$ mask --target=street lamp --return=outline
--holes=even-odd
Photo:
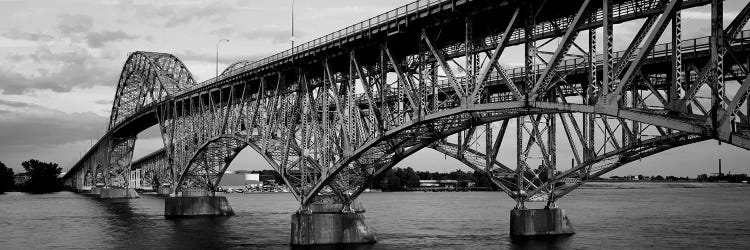
[[[224,41],[228,43],[230,41],[227,39],[219,39],[216,44],[216,73],[215,73],[217,78],[218,76],[218,54],[219,44]]]
[[[294,47],[294,43],[295,39],[294,34],[294,21],[295,23],[294,16],[294,10],[295,0],[292,0],[291,13],[291,38],[290,38],[292,50]]]

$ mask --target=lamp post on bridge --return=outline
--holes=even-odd
[[[215,77],[218,77],[218,62],[219,48],[219,44],[224,41],[226,41],[228,44],[229,40],[227,39],[219,39],[216,44],[216,66]]]
[[[294,47],[295,38],[294,33],[294,23],[295,21],[294,16],[294,12],[295,0],[292,0],[291,13],[291,39],[290,37],[291,45],[291,49],[295,48]]]

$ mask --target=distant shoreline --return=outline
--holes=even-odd
[[[663,188],[736,188],[745,187],[750,188],[750,184],[744,183],[709,182],[681,181],[615,181],[603,180],[601,181],[594,181],[588,182],[578,188],[581,189],[640,189]],[[478,190],[466,191],[458,189],[460,190],[425,191],[417,190],[387,191],[383,191],[384,193],[395,192],[503,192],[500,190]]]
[[[704,181],[702,182],[694,180],[684,181],[686,180],[678,181],[671,181],[663,180],[659,181],[647,180],[640,181],[636,180],[616,180],[603,179],[599,180],[591,180],[586,183],[596,183],[594,182],[603,183],[726,183],[733,184],[729,182],[714,182]],[[746,184],[744,183],[736,183],[739,184]]]
[[[587,189],[631,189],[654,188],[705,188],[718,187],[722,188],[741,187],[750,187],[750,184],[744,183],[711,182],[697,182],[675,181],[663,181],[653,182],[645,181],[641,182],[637,181],[591,181],[578,188]]]

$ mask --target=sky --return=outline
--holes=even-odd
[[[178,0],[174,1],[100,0],[69,0],[63,1],[41,0],[0,0],[0,161],[21,173],[20,163],[31,158],[59,163],[66,170],[103,134],[107,124],[120,71],[129,53],[135,51],[150,51],[170,53],[181,59],[199,82],[215,75],[217,40],[230,39],[228,43],[219,44],[219,71],[236,61],[258,59],[282,51],[290,46],[291,0],[220,1]],[[668,151],[621,168],[611,173],[619,175],[630,174],[691,176],[714,171],[718,157],[724,159],[724,169],[736,172],[748,172],[749,152],[726,145],[718,146],[716,142],[705,142]],[[308,41],[410,2],[402,0],[297,0],[295,8],[295,35],[297,43]],[[449,171],[468,168],[431,150],[423,150],[397,165],[423,171]],[[703,7],[684,11],[684,37],[705,36],[708,32],[709,8]],[[157,129],[153,128],[140,134],[135,151],[135,159],[163,147]],[[267,169],[271,167],[250,149],[243,151],[229,169]],[[628,39],[615,41],[616,48],[623,49],[631,34],[637,31],[639,22],[614,26],[617,34]],[[522,65],[521,50],[510,48],[500,61],[507,65]],[[745,0],[728,0],[725,8],[726,22],[736,15]],[[571,156],[561,155],[566,163]]]

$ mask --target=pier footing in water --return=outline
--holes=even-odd
[[[157,191],[157,195],[165,196],[169,196],[172,192],[172,189],[169,187],[160,187],[155,191]]]
[[[109,188],[104,188],[100,189],[100,198],[105,199],[124,199],[139,198],[139,196],[135,189],[131,188],[117,188],[111,187]]]
[[[291,232],[291,245],[315,245],[338,244],[352,244],[375,243],[376,239],[374,232],[365,224],[364,210],[361,204],[357,203],[351,207],[337,204],[310,205],[306,208],[292,215]]]
[[[559,208],[552,208],[548,209],[517,209],[511,210],[510,217],[510,236],[513,238],[530,238],[554,236],[574,234],[574,230],[564,210]]]
[[[92,187],[88,192],[87,194],[94,195],[100,195],[101,193],[102,187]]]
[[[204,216],[229,216],[234,215],[234,213],[226,198],[221,196],[196,196],[191,197],[166,197],[165,204],[165,217],[181,217]]]

